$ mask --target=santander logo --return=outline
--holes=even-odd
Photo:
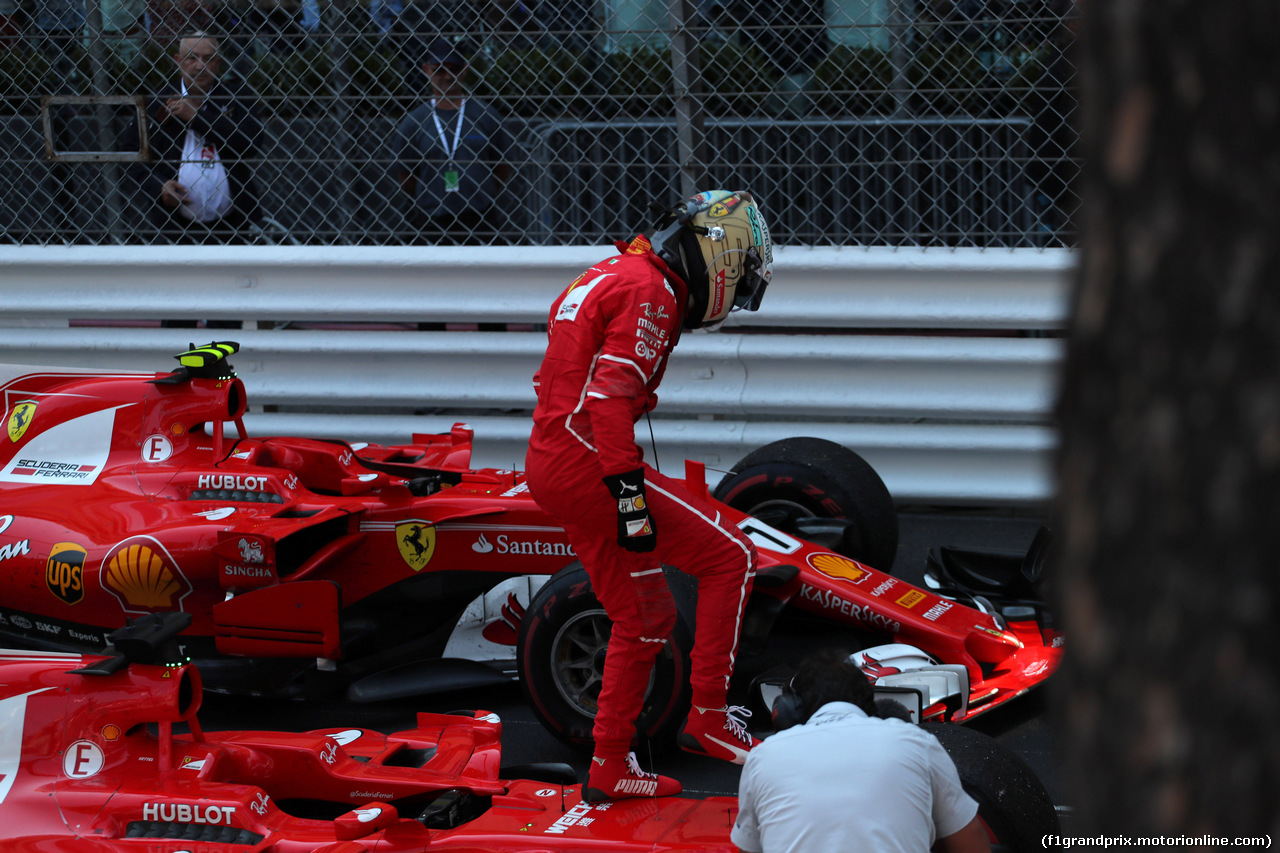
[[[493,551],[494,547],[482,533],[474,544],[471,547],[474,552],[479,553],[489,553]]]

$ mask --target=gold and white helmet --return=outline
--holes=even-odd
[[[732,310],[757,310],[772,276],[773,250],[767,226],[754,197],[747,191],[712,190],[694,195],[662,214],[651,242],[655,251],[685,282],[693,301],[684,323],[685,328],[714,328],[724,321]]]

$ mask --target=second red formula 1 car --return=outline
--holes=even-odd
[[[501,720],[486,711],[418,715],[413,729],[391,733],[337,726],[304,732],[203,730],[198,719],[202,687],[198,668],[181,660],[174,637],[191,621],[186,613],[147,615],[113,634],[107,652],[96,655],[0,650],[0,848],[9,853],[411,853],[427,850],[484,853],[582,853],[605,849],[619,853],[734,853],[729,835],[736,812],[735,798],[629,800],[594,804],[584,802],[572,768],[555,764],[501,767]],[[1018,760],[982,734],[955,726],[933,727],[956,763],[963,786],[978,802],[980,815],[998,851],[1035,851],[1043,834],[1058,832],[1054,808],[1039,780]]]
[[[736,804],[732,798],[639,800],[596,804],[583,802],[571,769],[561,764],[500,769],[502,722],[491,713],[419,714],[415,729],[389,734],[358,728],[333,728],[301,733],[252,731],[204,733],[197,720],[202,686],[197,668],[174,660],[176,645],[167,643],[190,618],[173,613],[147,617],[115,634],[107,656],[0,651],[0,847],[9,853],[223,853],[230,851],[285,853],[408,853],[416,851],[617,851],[734,853],[728,837]]]
[[[0,638],[7,645],[80,653],[101,649],[109,632],[142,615],[178,610],[192,618],[181,639],[185,653],[200,661],[205,685],[218,690],[368,701],[506,681],[516,666],[538,717],[566,741],[588,738],[609,625],[561,528],[535,505],[518,471],[469,468],[471,431],[459,424],[449,434],[415,435],[407,445],[387,446],[292,437],[255,437],[245,431],[246,390],[225,361],[234,343],[185,352],[176,372],[142,373],[12,367],[0,369],[4,423],[0,447]],[[1059,664],[1061,639],[1038,603],[967,596],[964,589],[921,589],[887,573],[896,541],[892,503],[874,471],[851,451],[816,439],[791,439],[752,453],[717,490],[721,512],[755,540],[761,561],[742,636],[744,659],[776,647],[787,632],[816,630],[860,648],[892,645],[869,662],[879,675],[942,666],[925,717],[960,721],[994,708],[1044,681]],[[686,668],[696,584],[673,568],[668,576],[683,617],[657,666],[639,730],[664,739],[682,720],[688,703]],[[688,488],[707,493],[702,469],[690,464]]]

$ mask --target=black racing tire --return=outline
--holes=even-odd
[[[586,571],[578,562],[555,574],[534,597],[521,622],[517,646],[518,672],[525,698],[542,724],[558,739],[575,747],[592,747],[592,730],[605,652],[612,626],[591,587]],[[691,702],[689,653],[693,642],[693,625],[696,608],[696,580],[668,566],[664,571],[679,613],[671,640],[656,657],[651,682],[637,725],[638,736],[646,738],[654,749],[665,749],[674,744],[679,727],[687,716]]]
[[[980,732],[956,724],[926,723],[922,727],[936,736],[955,764],[964,790],[979,804],[978,814],[992,837],[992,850],[996,853],[1028,853],[1042,850],[1043,836],[1060,834],[1059,819],[1051,797],[1041,781],[1025,762],[994,739]]]
[[[796,519],[808,517],[845,519],[852,523],[841,541],[833,549],[883,572],[891,571],[898,547],[898,522],[891,495],[876,471],[857,453],[835,442],[813,437],[795,437],[775,441],[752,452],[738,462],[716,488],[713,497],[788,533],[805,537],[796,527]]]

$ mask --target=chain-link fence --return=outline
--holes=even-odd
[[[1074,74],[1068,51],[1074,29],[1071,0],[339,0],[0,0],[0,239],[25,243],[283,242],[307,244],[581,244],[627,237],[649,220],[648,206],[706,186],[748,187],[759,195],[779,243],[1044,247],[1072,244]]]

